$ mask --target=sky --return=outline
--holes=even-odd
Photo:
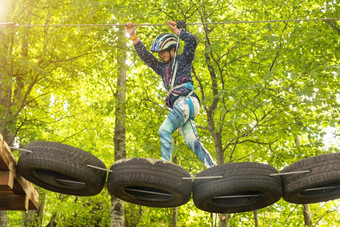
[[[11,0],[0,0],[0,21],[5,22],[4,20],[6,16],[8,10],[9,2]]]
[[[336,128],[329,126],[325,129],[326,134],[323,139],[324,142],[326,146],[326,150],[329,150],[327,149],[334,146],[340,149],[340,136],[336,136],[337,134],[340,135],[340,132],[336,130]]]

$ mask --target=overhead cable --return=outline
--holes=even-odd
[[[273,20],[269,20],[247,21],[233,21],[211,22],[206,22],[190,23],[186,23],[186,25],[207,25],[211,24],[215,25],[224,24],[238,24],[265,23],[269,23],[290,22],[294,22],[315,21],[325,21],[340,20],[340,18],[311,18],[307,19],[291,19]],[[36,25],[32,24],[33,25],[27,24],[17,24],[13,22],[0,22],[0,28],[3,27],[13,28],[16,27],[98,27],[105,26],[110,27],[125,26],[125,24],[43,24],[45,25],[39,24]],[[145,23],[141,24],[133,24],[136,26],[167,26],[167,24],[165,23]]]

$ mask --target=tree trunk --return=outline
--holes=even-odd
[[[229,227],[228,223],[229,217],[229,215],[227,214],[220,214],[219,217],[220,221],[219,219],[219,227]]]
[[[0,133],[3,137],[5,142],[11,147],[11,138],[13,133],[9,130],[7,126],[7,122],[9,118],[8,115],[11,105],[11,72],[10,67],[5,70],[0,70]],[[11,54],[11,49],[10,49],[13,44],[10,40],[14,40],[9,37],[14,35],[13,32],[10,36],[4,32],[0,31],[0,51],[4,53],[9,51]],[[0,211],[0,227],[8,227],[8,222],[7,211]],[[6,66],[11,65],[6,58],[0,58],[1,64]]]
[[[310,208],[309,204],[303,204],[303,209],[304,221],[306,226],[312,226],[312,221]],[[297,146],[301,146],[301,138],[298,134],[295,138],[296,147]]]
[[[39,224],[42,225],[43,217],[44,209],[46,198],[46,192],[43,192],[43,196],[42,197],[44,198],[40,199],[40,202],[38,210]]]
[[[304,220],[306,226],[312,226],[312,217],[310,208],[309,204],[303,204],[303,208]]]
[[[3,227],[7,227],[8,220],[7,217],[7,211],[0,211],[0,226]]]
[[[22,219],[22,223],[24,223],[24,226],[33,226],[37,225],[40,226],[42,225],[44,206],[45,205],[46,193],[42,191],[43,195],[44,196],[40,197],[39,207],[38,210],[30,210],[26,212],[23,212]]]
[[[9,123],[12,121],[11,116],[11,108],[12,104],[11,100],[12,94],[13,62],[4,57],[0,60],[2,65],[7,66],[6,69],[1,70],[0,75],[0,132],[3,136],[4,140],[7,144],[11,146],[13,136],[15,129],[11,128]],[[8,32],[8,34],[0,31],[0,52],[7,53],[12,56],[12,52],[14,43],[14,32]],[[12,126],[16,124],[11,124]]]
[[[177,227],[177,223],[178,213],[178,207],[177,207],[173,208],[173,210],[172,223],[172,227]]]
[[[259,227],[258,216],[258,211],[256,210],[253,211],[254,217],[255,227]]]
[[[54,221],[57,215],[57,213],[54,213],[51,217],[49,223],[45,226],[48,227],[52,227],[56,226],[56,225],[55,221]]]
[[[216,227],[216,220],[217,222],[216,218],[217,220],[217,215],[213,213],[211,213],[210,216],[212,221],[211,222],[211,227]]]
[[[119,38],[117,51],[118,60],[117,58],[118,66],[118,71],[117,90],[115,94],[115,101],[116,105],[115,120],[114,144],[115,150],[115,161],[126,157],[126,147],[125,142],[126,138],[125,131],[126,107],[125,105],[126,91],[126,66],[125,62],[127,57],[125,52],[126,48],[126,43],[124,42],[125,32],[124,27],[120,27],[118,34]],[[111,195],[111,227],[117,227],[124,226],[124,205],[123,201]]]
[[[111,196],[111,222],[110,226],[113,227],[120,227],[124,226],[124,205],[123,201],[112,195]]]
[[[205,25],[204,29],[206,34],[205,47],[206,51],[205,54],[205,58],[211,80],[211,86],[213,93],[213,100],[210,106],[206,107],[205,106],[205,110],[207,115],[208,129],[213,139],[215,145],[216,157],[218,165],[224,164],[224,152],[222,147],[222,143],[221,130],[216,128],[215,126],[214,113],[218,106],[219,100],[218,95],[217,97],[218,91],[217,74],[214,68],[213,64],[211,60],[209,48],[210,46],[210,41],[208,35],[211,31]],[[228,227],[228,223],[229,215],[227,214],[219,214],[219,227]],[[202,88],[202,100],[205,96]]]
[[[171,210],[173,211],[172,218],[172,227],[177,227],[178,213],[178,207],[176,207]],[[173,163],[178,164],[177,156],[174,156],[173,159]],[[175,141],[174,142],[175,144]]]
[[[265,210],[263,217],[262,227],[266,226],[265,225],[266,217],[267,212]]]

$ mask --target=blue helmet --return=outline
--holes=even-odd
[[[159,52],[165,50],[171,49],[172,47],[176,47],[177,42],[178,40],[176,36],[174,34],[170,33],[164,33],[160,35],[154,40],[154,41],[152,45],[151,50],[153,52]]]

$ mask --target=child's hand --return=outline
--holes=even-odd
[[[178,28],[176,22],[172,21],[167,21],[167,23],[170,29],[173,33],[178,34],[180,30]]]
[[[130,36],[131,37],[135,36],[136,34],[135,35],[136,26],[133,25],[132,22],[129,22],[125,24],[125,27],[127,32]]]

